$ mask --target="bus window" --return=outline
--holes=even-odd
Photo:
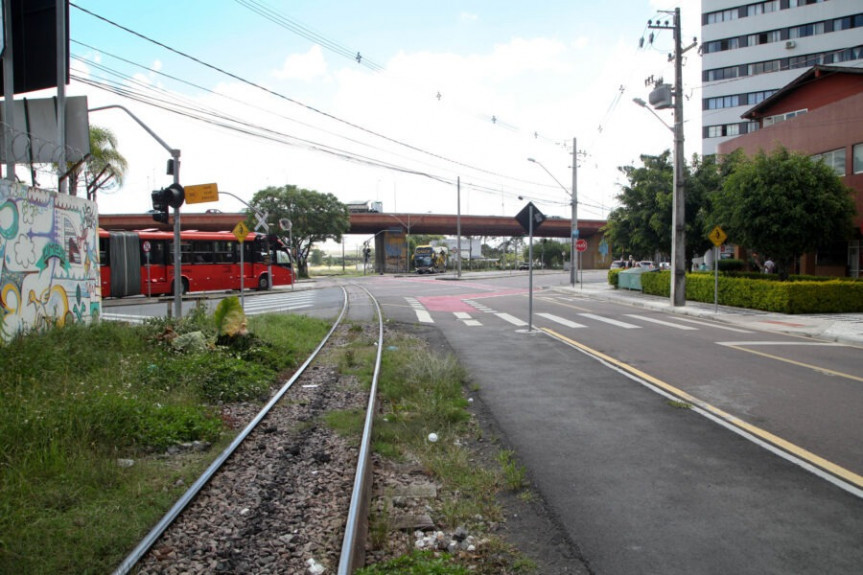
[[[291,262],[289,254],[283,249],[278,249],[275,251],[276,257],[276,264],[282,266],[287,267],[291,267]]]

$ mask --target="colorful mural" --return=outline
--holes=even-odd
[[[101,301],[98,258],[98,205],[85,199],[15,184],[3,179],[0,183],[0,338],[7,341],[21,333],[50,326],[61,326],[71,323],[88,323],[101,314]]]

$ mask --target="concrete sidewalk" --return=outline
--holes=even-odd
[[[593,298],[609,301],[616,301],[659,311],[714,320],[748,329],[802,336],[855,345],[863,345],[863,313],[837,314],[805,314],[793,315],[769,312],[704,303],[687,301],[685,307],[672,307],[670,299],[643,294],[642,292],[615,288],[606,283],[594,283],[590,282],[553,289],[568,293],[581,294]]]

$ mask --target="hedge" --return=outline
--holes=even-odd
[[[814,280],[798,278],[785,282],[762,278],[734,277],[730,274],[718,276],[718,304],[789,314],[816,313],[854,313],[863,312],[863,282],[838,279],[825,280],[820,277]],[[705,273],[687,274],[686,287],[686,299],[691,301],[714,302],[714,275]],[[643,293],[665,297],[670,297],[671,271],[663,271],[641,274]],[[609,273],[609,282],[616,286],[616,277]]]

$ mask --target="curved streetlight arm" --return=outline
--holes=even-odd
[[[639,98],[633,98],[634,103],[650,112],[652,114],[667,128],[674,133],[674,128],[670,125],[650,107],[647,104],[643,99]]]
[[[175,315],[178,320],[182,318],[182,289],[180,232],[181,228],[180,217],[180,206],[174,208],[174,305]],[[171,147],[141,120],[126,108],[120,105],[109,105],[87,109],[89,113],[110,109],[120,109],[127,114],[164,148],[170,153],[173,161],[172,170],[174,184],[179,184],[180,160],[180,150]]]
[[[126,108],[120,105],[108,105],[106,106],[91,108],[87,111],[90,112],[100,111],[108,109],[119,109],[125,112],[135,121],[169,152],[174,159],[178,158],[180,155],[180,150],[172,148],[141,120],[134,114]]]
[[[529,162],[537,164],[570,196],[572,213],[571,218],[570,257],[570,282],[573,289],[578,281],[578,257],[576,245],[578,233],[577,198],[577,181],[576,177],[577,163],[576,141],[573,139],[573,185],[572,192],[568,189],[540,162],[533,158],[527,158]]]
[[[528,161],[534,163],[538,165],[558,184],[568,195],[572,196],[572,192],[561,183],[542,163],[533,158],[527,158]]]

